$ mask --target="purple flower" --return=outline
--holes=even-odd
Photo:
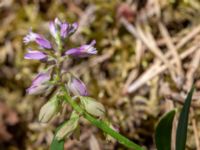
[[[65,23],[63,23],[57,18],[55,18],[53,22],[52,20],[49,24],[49,29],[52,36],[56,39],[58,34],[58,31],[61,30],[59,34],[63,32],[61,31],[65,28],[62,29],[62,25]]]
[[[33,85],[37,85],[42,84],[50,80],[51,76],[50,77],[50,72],[45,72],[47,73],[40,73],[33,79],[32,84]]]
[[[37,44],[41,46],[42,48],[51,49],[52,47],[50,42],[46,39],[42,37],[38,37],[40,38],[36,38],[36,40],[35,40]]]
[[[48,89],[48,85],[40,85],[36,86],[32,86],[27,89],[26,90],[27,93],[31,95],[37,95],[42,94]]]
[[[89,44],[83,45],[77,48],[74,48],[70,49],[65,52],[65,55],[70,55],[76,57],[85,57],[96,54],[97,53],[96,48],[92,47],[95,45],[96,41],[94,40]]]
[[[78,28],[78,23],[76,22],[72,24],[71,24],[68,29],[68,34],[73,34]]]
[[[62,23],[61,26],[61,32],[60,33],[62,38],[66,38],[68,34],[68,30],[69,24],[67,23]]]
[[[40,60],[45,60],[47,57],[48,56],[44,53],[39,51],[31,50],[29,52],[25,54],[24,58],[27,59]]]
[[[77,23],[69,24],[66,22],[61,22],[57,17],[55,20],[50,22],[49,27],[50,32],[55,39],[56,39],[58,34],[61,34],[59,35],[63,38],[65,38],[69,35],[73,33],[77,30],[78,26],[78,24]]]
[[[85,85],[80,79],[73,77],[72,77],[68,85],[70,91],[76,96],[88,96],[88,92]]]
[[[63,33],[64,27],[63,29],[64,25],[62,28],[63,23],[57,18],[55,18],[53,22],[52,20],[49,24],[49,28],[51,35],[55,38],[57,45],[59,42],[59,36],[64,37],[61,35],[65,33]]]
[[[31,31],[23,38],[23,42],[26,44],[30,43],[31,42],[36,41],[34,40],[42,35],[40,35],[35,33]]]
[[[55,22],[51,21],[49,24],[49,28],[51,35],[55,38],[56,38],[58,30],[57,32],[57,30]]]
[[[30,87],[26,90],[28,94],[42,94],[49,86],[49,85],[45,83],[48,82],[50,80],[51,76],[50,77],[50,72],[46,72],[48,73],[40,73],[34,78]]]
[[[64,38],[65,38],[69,35],[73,33],[77,30],[78,26],[78,23],[69,24],[67,23],[63,23],[60,25],[61,31],[61,37]]]
[[[41,35],[33,32],[31,30],[24,38],[23,40],[25,44],[27,44],[31,42],[35,42],[40,46],[43,48],[50,49],[52,48],[51,43],[45,38]]]

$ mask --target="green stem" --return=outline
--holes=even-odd
[[[74,110],[83,115],[83,117],[93,124],[94,125],[102,130],[106,133],[113,137],[114,138],[119,142],[125,146],[131,149],[138,150],[143,150],[143,148],[131,141],[125,137],[109,127],[106,123],[95,118],[83,110],[76,102],[77,101],[72,100],[72,99],[69,95],[67,90],[66,89],[64,85],[62,85],[62,88],[65,93],[64,98],[66,102],[70,104],[73,108]]]
[[[58,46],[58,51],[61,52],[62,52],[62,42],[61,38],[60,33],[57,33],[56,38],[56,42]]]

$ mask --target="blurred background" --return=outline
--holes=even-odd
[[[23,56],[27,47],[22,43],[23,38],[31,28],[35,31],[48,37],[48,25],[49,21],[57,17],[64,21],[72,22],[77,21],[79,24],[79,30],[72,36],[67,44],[74,47],[89,42],[96,38],[97,44],[98,55],[85,59],[79,60],[79,62],[69,62],[72,71],[78,75],[86,84],[91,96],[103,103],[107,110],[107,116],[115,127],[124,135],[133,141],[143,146],[148,150],[155,150],[154,133],[156,124],[161,116],[166,112],[175,107],[181,108],[187,92],[194,82],[196,89],[193,99],[190,116],[187,144],[187,150],[200,150],[200,110],[200,69],[199,65],[200,57],[200,0],[35,0],[31,1],[27,0],[0,0],[0,150],[46,150],[50,144],[53,136],[53,131],[58,124],[69,117],[68,113],[71,108],[66,106],[62,113],[47,125],[41,125],[38,121],[38,112],[47,99],[41,96],[34,96],[26,95],[25,89],[30,86],[31,81],[38,71],[45,66],[37,61],[30,61],[24,60]],[[116,142],[110,143],[106,141],[102,132],[83,119],[81,122],[81,131],[80,140],[72,139],[66,140],[64,149],[77,150],[125,150],[126,148]],[[176,119],[173,126],[176,127]]]

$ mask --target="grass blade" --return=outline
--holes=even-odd
[[[156,128],[155,137],[156,146],[158,150],[170,150],[171,148],[171,137],[173,121],[175,114],[176,111],[174,110],[172,110],[170,111],[163,116],[160,120]]]
[[[61,141],[56,140],[56,138],[54,137],[51,144],[50,149],[51,150],[64,150],[64,140],[59,140]]]
[[[176,135],[176,150],[185,150],[186,141],[187,135],[187,130],[188,122],[189,110],[192,98],[193,93],[194,91],[194,87],[192,87],[185,100],[185,102],[179,118],[177,130]]]

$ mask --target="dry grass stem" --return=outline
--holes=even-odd
[[[186,74],[186,82],[184,86],[185,91],[186,90],[189,90],[192,86],[195,74],[195,73],[199,67],[200,61],[200,49],[197,49],[199,50],[195,52],[194,57],[191,62],[189,66],[188,70]]]
[[[165,40],[166,44],[168,48],[171,52],[176,62],[176,64],[175,62],[177,68],[176,71],[177,69],[177,73],[179,76],[183,76],[183,73],[181,60],[176,48],[175,49],[175,45],[173,43],[169,33],[167,29],[163,23],[161,22],[158,23],[158,24],[160,31],[162,35]]]
[[[167,69],[167,66],[163,65],[159,66],[157,66],[157,64],[155,65],[151,65],[153,66],[149,69],[138,78],[135,82],[130,85],[128,89],[128,93],[130,93],[134,92],[139,88],[146,83],[151,79],[157,75],[161,73]],[[197,46],[192,46],[192,47],[188,49],[180,55],[181,59],[183,59],[190,55],[194,52],[200,47],[196,45]],[[172,58],[171,63],[175,63],[175,60],[173,59]]]

